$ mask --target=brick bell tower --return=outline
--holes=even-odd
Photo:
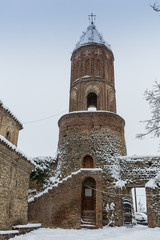
[[[85,32],[84,32],[72,53],[71,60],[70,100],[69,109],[69,113],[61,117],[58,123],[59,127],[58,160],[57,171],[61,179],[70,175],[78,171],[86,171],[81,180],[82,195],[81,206],[81,214],[85,216],[85,211],[93,211],[96,218],[96,228],[108,223],[103,210],[107,204],[113,202],[113,194],[109,197],[110,192],[114,187],[114,180],[113,173],[110,166],[113,158],[119,156],[126,155],[126,148],[124,134],[124,128],[125,122],[116,112],[116,102],[114,76],[114,57],[110,47],[104,40],[102,36],[96,28],[94,21],[94,15],[90,14],[90,24]],[[86,186],[92,189],[101,188],[102,191],[109,193],[100,197],[100,191],[91,192],[86,190]],[[114,218],[116,225],[121,225],[118,219]],[[120,209],[120,205],[114,202],[115,208]],[[87,202],[91,194],[93,202]]]
[[[77,44],[73,52],[71,59],[71,70],[70,93],[70,104],[69,111],[86,111],[93,107],[97,110],[116,112],[115,84],[114,83],[114,57],[109,45],[106,44],[102,36],[98,32],[93,22],[93,20],[87,29],[87,30],[82,36],[80,40]]]

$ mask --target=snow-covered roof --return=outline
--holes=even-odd
[[[92,44],[90,43],[102,44],[106,46],[111,50],[110,47],[110,45],[106,43],[104,39],[103,38],[103,37],[98,31],[96,28],[95,24],[92,21],[91,23],[88,27],[85,33],[84,31],[82,35],[80,38],[79,42],[77,43],[75,48],[74,51],[80,47],[82,46]]]
[[[6,146],[12,150],[13,151],[14,151],[22,157],[26,159],[26,160],[30,162],[34,165],[34,161],[33,163],[32,159],[29,158],[21,151],[14,145],[5,138],[4,137],[0,135],[0,143],[4,144]]]
[[[23,125],[22,124],[18,119],[9,109],[9,108],[6,107],[0,99],[0,107],[4,109],[15,121],[19,124],[21,129],[23,129]]]

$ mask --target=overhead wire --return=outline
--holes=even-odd
[[[47,117],[35,120],[24,122],[23,121],[24,126],[26,124],[30,124],[44,121],[55,117],[67,111],[67,110],[68,109],[64,110],[63,111],[53,115],[51,115]]]
[[[96,188],[91,187],[86,185],[84,185],[84,186],[94,190],[98,192],[100,192],[106,195],[119,196],[124,196],[127,194],[117,193],[110,193],[100,190]],[[151,195],[147,194],[143,195],[145,194],[135,194],[138,196],[160,196],[160,192],[159,194],[155,194]]]

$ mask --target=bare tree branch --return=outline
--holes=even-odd
[[[151,119],[146,120],[144,121],[140,121],[143,122],[145,125],[145,133],[141,133],[136,135],[137,138],[142,139],[147,135],[152,134],[154,138],[155,137],[160,137],[160,84],[157,82],[156,81],[153,87],[153,90],[146,90],[144,94],[146,102],[147,100],[149,104],[151,109]]]
[[[153,5],[149,5],[152,7],[154,11],[159,12],[160,10],[160,5],[155,2]]]

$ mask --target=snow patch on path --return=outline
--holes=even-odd
[[[27,234],[19,236],[12,238],[14,240],[55,240],[76,240],[85,240],[83,239],[92,240],[106,240],[104,239],[111,240],[143,240],[141,239],[150,240],[159,240],[160,236],[160,228],[156,228],[152,229],[144,226],[137,226],[132,228],[120,227],[116,227],[112,228],[110,227],[106,227],[102,229],[96,229],[92,230],[86,229],[75,230],[71,229],[72,230],[66,229],[48,229],[42,228],[38,230],[36,230]]]

